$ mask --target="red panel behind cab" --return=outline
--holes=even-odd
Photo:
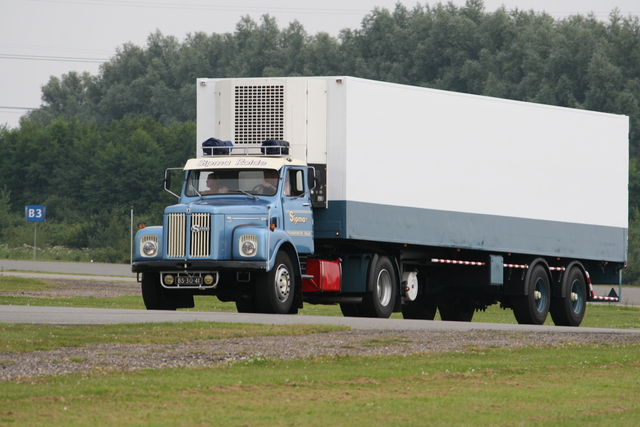
[[[339,292],[341,288],[341,261],[337,260],[333,261],[316,259],[307,259],[307,274],[315,277],[312,279],[304,279],[302,285],[303,292]]]

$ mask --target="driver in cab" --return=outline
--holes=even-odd
[[[257,193],[258,194],[270,196],[275,195],[277,188],[279,179],[278,172],[274,170],[266,170],[264,173],[264,183],[258,186]]]

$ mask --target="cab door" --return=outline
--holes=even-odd
[[[296,246],[299,253],[312,253],[314,250],[313,237],[313,214],[309,188],[308,187],[308,169],[303,167],[284,168],[283,175],[282,203],[284,216],[283,221],[283,228],[290,235]]]

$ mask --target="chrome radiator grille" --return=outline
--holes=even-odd
[[[168,216],[167,251],[168,257],[185,257],[186,235],[186,215],[181,213],[173,213]]]
[[[210,254],[210,246],[211,226],[210,215],[206,213],[194,213],[191,219],[192,223],[191,228],[191,246],[190,253],[192,257],[208,257]]]
[[[168,258],[183,258],[187,256],[187,237],[190,232],[190,239],[189,256],[194,257],[208,257],[210,253],[211,220],[210,214],[204,213],[194,213],[191,217],[191,224],[189,227],[186,214],[182,213],[173,213],[168,215],[167,252]]]

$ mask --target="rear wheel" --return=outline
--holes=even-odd
[[[286,314],[290,312],[294,298],[294,278],[292,264],[287,254],[283,252],[279,252],[276,257],[276,261],[273,269],[259,277],[256,284],[256,305],[259,310],[266,313],[282,314]]]
[[[142,278],[141,287],[143,299],[145,306],[148,310],[176,310],[178,306],[177,301],[177,295],[172,295],[170,291],[163,288],[160,281],[160,273],[143,273]]]
[[[548,314],[550,305],[550,284],[549,277],[545,269],[542,265],[538,264],[531,270],[527,276],[525,284],[527,295],[514,297],[512,301],[512,306],[515,317],[519,324],[536,324],[540,325],[544,324]]]
[[[389,258],[385,256],[380,256],[370,270],[368,278],[370,291],[366,293],[361,306],[361,314],[366,317],[389,318],[393,311],[395,303],[397,286],[397,282],[393,266]]]
[[[550,313],[555,325],[564,326],[579,326],[583,320],[586,309],[586,288],[584,275],[579,267],[572,267],[562,283],[562,290],[565,296],[557,298],[552,298],[550,308]]]
[[[340,306],[341,311],[344,317],[360,317],[362,316],[361,312],[361,308],[360,304],[345,303],[341,303]]]

